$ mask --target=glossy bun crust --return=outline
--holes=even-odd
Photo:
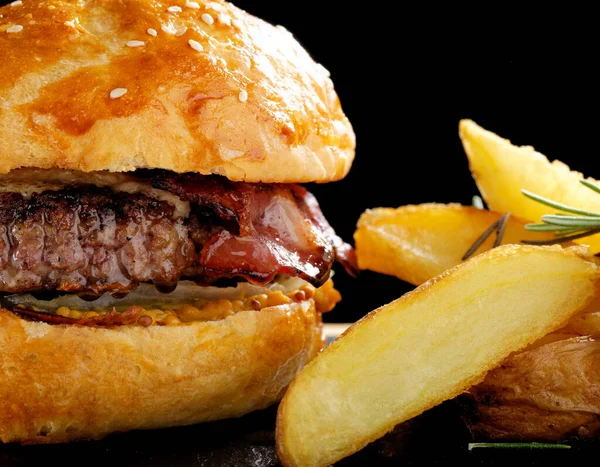
[[[58,168],[82,170],[130,171],[139,168],[162,168],[174,171],[224,175],[232,180],[255,182],[325,182],[342,178],[348,172],[354,156],[355,137],[324,67],[316,64],[285,28],[272,26],[224,1],[176,0],[162,3],[150,0],[117,0],[43,1],[23,0],[19,5],[0,7],[0,174],[19,167]],[[119,88],[127,92],[118,98]]]
[[[0,311],[0,442],[55,443],[79,439],[96,439],[113,432],[192,424],[205,421],[239,416],[268,406],[277,401],[292,378],[322,347],[320,314],[315,311],[313,299],[254,311],[244,311],[220,321],[168,326],[97,328],[68,325],[55,325],[26,321],[5,310]]]

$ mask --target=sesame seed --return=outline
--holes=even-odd
[[[145,46],[145,42],[140,40],[131,40],[126,43],[127,47],[135,48],[138,47],[143,47]]]
[[[225,11],[225,8],[220,4],[216,2],[210,2],[205,6],[208,8],[214,10],[218,12],[222,12]]]
[[[176,29],[169,24],[165,25],[163,25],[161,26],[161,30],[169,34],[174,34],[178,31]]]
[[[13,25],[7,29],[6,28],[6,33],[17,33],[22,31],[24,26],[16,24],[14,25]]]
[[[186,1],[185,6],[185,7],[193,9],[199,9],[200,7],[199,3],[194,1]]]
[[[181,27],[183,28],[178,29],[175,34],[178,38],[179,37],[183,35],[187,32],[188,28],[186,27]]]
[[[224,25],[229,26],[231,25],[231,18],[229,15],[222,13],[221,12],[218,16],[218,22]]]
[[[182,12],[182,8],[178,6],[172,6],[167,8],[167,11],[173,13],[177,13]]]
[[[214,24],[214,20],[212,16],[211,15],[207,13],[203,13],[201,16],[201,18],[205,23],[209,25],[213,25]]]
[[[232,25],[238,29],[242,29],[242,22],[240,20],[234,19],[231,22]]]
[[[147,28],[147,33],[152,36],[155,37],[157,36],[157,31],[155,29],[151,28],[149,28],[148,30]]]
[[[13,1],[10,5],[11,7],[22,6],[23,4],[22,0],[15,0],[17,1]]]
[[[64,22],[64,25],[68,27],[75,28],[75,20],[69,20]]]
[[[110,98],[113,99],[117,99],[123,96],[127,93],[128,90],[125,88],[114,88],[110,93]]]
[[[204,47],[197,41],[192,39],[191,38],[188,42],[191,48],[199,52],[200,52],[204,51]]]
[[[238,97],[239,101],[243,103],[247,102],[248,98],[248,94],[246,90],[241,90],[239,93]]]

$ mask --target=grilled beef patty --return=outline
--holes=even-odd
[[[129,291],[142,282],[172,284],[181,279],[191,279],[203,284],[211,284],[222,278],[247,280],[259,284],[269,283],[277,274],[297,275],[317,286],[325,281],[336,257],[350,270],[354,269],[352,249],[337,237],[322,215],[314,198],[301,186],[290,184],[257,184],[235,183],[218,176],[179,175],[163,171],[146,171],[134,176],[137,181],[173,194],[190,205],[189,215],[179,218],[172,203],[141,193],[129,193],[79,182],[59,189],[22,193],[14,191],[0,191],[0,293],[21,293],[33,291],[59,291],[99,295],[105,292],[119,293]]]

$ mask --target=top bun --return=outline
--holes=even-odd
[[[160,168],[181,172],[223,175],[232,180],[254,182],[327,182],[345,177],[354,158],[355,136],[341,108],[327,71],[313,60],[285,28],[273,26],[223,1],[201,1],[171,0],[165,3],[148,0],[111,0],[47,1],[21,0],[0,9],[0,174],[22,167],[75,169],[86,172],[100,170],[118,172],[146,168]]]

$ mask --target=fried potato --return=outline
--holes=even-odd
[[[501,213],[455,204],[429,204],[403,206],[397,209],[387,208],[379,208],[368,210],[361,216],[354,236],[359,267],[394,276],[416,285],[420,285],[424,282],[461,263],[464,254],[486,228],[501,217]],[[577,336],[600,336],[600,297],[596,297],[592,303],[581,312],[571,318],[568,323],[561,331],[567,338]],[[528,231],[524,229],[525,222],[511,216],[508,222],[502,244],[517,244],[522,240],[540,240],[554,238],[552,233]],[[479,248],[476,253],[491,249],[495,237],[491,236]]]
[[[354,237],[359,268],[396,276],[415,285],[419,285],[462,262],[462,257],[484,231],[503,215],[499,213],[456,204],[430,204],[404,206],[396,209],[388,208],[378,208],[365,211],[360,217]],[[513,217],[509,218],[502,244],[516,244],[523,240],[542,240],[554,238],[552,233],[544,232],[531,232],[524,229],[525,222]],[[477,254],[492,248],[495,238],[493,234],[478,249]]]
[[[565,327],[561,329],[561,332],[576,334],[582,336],[591,336],[596,338],[600,338],[600,296],[597,296],[583,311],[575,315],[570,319]]]
[[[594,438],[600,435],[600,341],[578,337],[566,340],[560,340],[537,346],[510,356],[502,365],[488,373],[484,381],[459,398],[465,412],[463,417],[473,436],[477,439],[488,439],[512,441],[559,441],[571,438]]]
[[[498,365],[509,355],[561,326],[572,315],[583,308],[594,296],[598,267],[582,248],[541,247],[506,245],[482,254],[446,272],[393,302],[372,312],[356,323],[298,374],[288,389],[278,411],[276,436],[278,453],[285,466],[325,466],[357,451],[401,423],[448,399],[455,397],[482,380],[486,372]]]
[[[510,212],[514,215],[532,222],[539,222],[543,214],[553,214],[553,209],[526,198],[520,191],[524,189],[558,202],[582,209],[600,213],[600,195],[578,182],[584,177],[580,172],[571,171],[568,166],[557,160],[552,162],[529,146],[518,147],[513,145],[508,141],[482,128],[470,120],[461,120],[459,127],[460,137],[469,160],[471,171],[482,195],[491,209],[500,212]],[[600,234],[578,240],[578,242],[590,245],[594,251],[600,251]],[[591,183],[598,183],[594,179],[588,178]]]

